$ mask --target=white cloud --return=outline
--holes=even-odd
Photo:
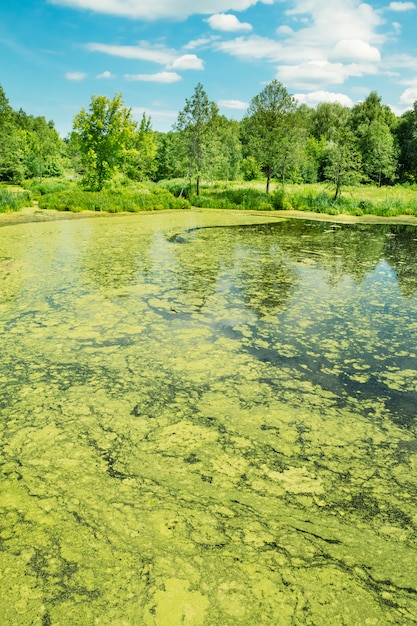
[[[310,61],[297,65],[284,65],[279,67],[276,76],[278,80],[287,85],[306,90],[314,89],[321,85],[334,84],[343,84],[348,77],[355,76],[359,76],[376,73],[376,68],[371,65],[352,64],[344,65],[341,63],[331,63],[327,61]]]
[[[125,80],[132,81],[156,82],[161,83],[168,83],[166,84],[177,82],[181,80],[181,76],[175,72],[164,72],[166,71],[152,74],[124,74]]]
[[[177,58],[168,66],[172,69],[183,70],[204,70],[204,65],[202,60],[194,54],[187,54],[181,56]]]
[[[111,45],[94,42],[86,44],[85,48],[91,52],[96,52],[129,59],[134,59],[154,62],[159,64],[166,65],[174,61],[176,56],[175,51],[159,46],[152,46],[145,42],[139,42],[139,44],[135,46],[128,45],[124,46],[120,45]]]
[[[334,103],[336,102],[348,107],[353,107],[353,102],[350,97],[344,94],[340,93],[336,93],[327,91],[320,90],[304,94],[294,94],[294,96],[298,102],[307,104],[309,106],[316,107],[319,103],[326,102]]]
[[[219,100],[218,103],[219,107],[224,108],[230,109],[245,110],[248,108],[249,104],[245,102],[243,102],[239,100]]]
[[[391,2],[388,8],[393,11],[398,12],[404,12],[410,10],[416,9],[416,5],[412,2]]]
[[[280,25],[276,30],[277,34],[280,35],[288,36],[289,35],[293,35],[294,33],[293,29],[290,26],[286,25]]]
[[[403,81],[403,84],[408,84],[408,86],[402,93],[399,99],[400,104],[403,105],[412,106],[417,100],[417,78],[416,78],[407,81],[407,82]]]
[[[67,72],[65,75],[66,79],[72,81],[81,81],[87,78],[87,74],[83,72]]]
[[[241,23],[235,15],[222,13],[218,13],[213,15],[205,20],[210,26],[213,30],[217,30],[225,32],[250,31],[253,29],[252,25],[248,23]]]
[[[213,35],[209,37],[204,37],[192,40],[187,44],[183,46],[183,49],[186,50],[206,47],[210,45],[214,41],[218,39],[218,36],[214,35]]]
[[[115,75],[108,71],[105,71],[95,77],[98,79],[110,79],[115,78]]]
[[[380,61],[381,57],[379,50],[368,43],[359,39],[341,39],[336,45],[331,52],[329,58],[333,59],[362,61],[369,62],[376,62]]]
[[[395,21],[392,23],[393,30],[396,35],[400,34],[402,29],[401,24]]]
[[[180,20],[192,15],[218,13],[228,11],[243,11],[259,3],[273,4],[275,0],[201,0],[197,3],[193,0],[154,0],[150,2],[135,0],[48,0],[49,3],[81,10],[90,10],[98,13],[122,16],[134,19],[144,19],[151,20],[165,18]]]
[[[214,48],[220,51],[226,52],[233,56],[247,60],[258,59],[264,59],[276,62],[282,60],[285,56],[286,52],[284,46],[275,40],[254,35],[249,37],[238,37],[232,40],[215,43]]]

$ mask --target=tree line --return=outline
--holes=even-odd
[[[85,189],[98,190],[118,172],[135,181],[171,179],[183,180],[182,193],[192,184],[198,196],[201,180],[250,180],[265,177],[267,194],[271,181],[308,183],[331,181],[337,198],[344,184],[371,183],[377,186],[417,182],[417,105],[397,117],[374,90],[364,101],[349,108],[337,103],[322,102],[314,109],[298,102],[278,80],[272,80],[251,102],[241,122],[220,115],[217,105],[210,100],[202,84],[198,83],[191,97],[187,99],[171,131],[163,133],[152,130],[151,119],[144,114],[140,122],[134,120],[131,109],[125,107],[121,93],[110,99],[104,96],[92,96],[90,104],[75,116],[72,131],[65,139],[61,139],[52,121],[26,114],[22,109],[14,111],[0,84],[0,181],[19,183],[24,179],[76,174]]]

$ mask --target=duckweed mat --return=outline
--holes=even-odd
[[[1,411],[0,556],[1,626],[106,626],[369,625],[417,623],[417,306],[416,227],[407,226],[344,225],[202,210],[167,214],[77,220],[7,226],[0,230],[0,407]]]

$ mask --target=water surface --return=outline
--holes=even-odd
[[[192,211],[17,225],[0,229],[0,407],[1,411],[0,570],[1,624],[15,626],[142,626],[338,624],[417,624],[417,301],[416,228],[403,226],[352,226],[214,211]]]

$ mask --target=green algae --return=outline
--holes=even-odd
[[[116,625],[389,624],[417,623],[417,574],[416,570],[417,484],[416,391],[417,282],[410,269],[403,285],[399,266],[414,266],[408,256],[414,231],[391,226],[353,227],[277,220],[273,217],[198,211],[184,213],[9,226],[0,232],[0,302],[1,460],[0,602],[4,625]]]

